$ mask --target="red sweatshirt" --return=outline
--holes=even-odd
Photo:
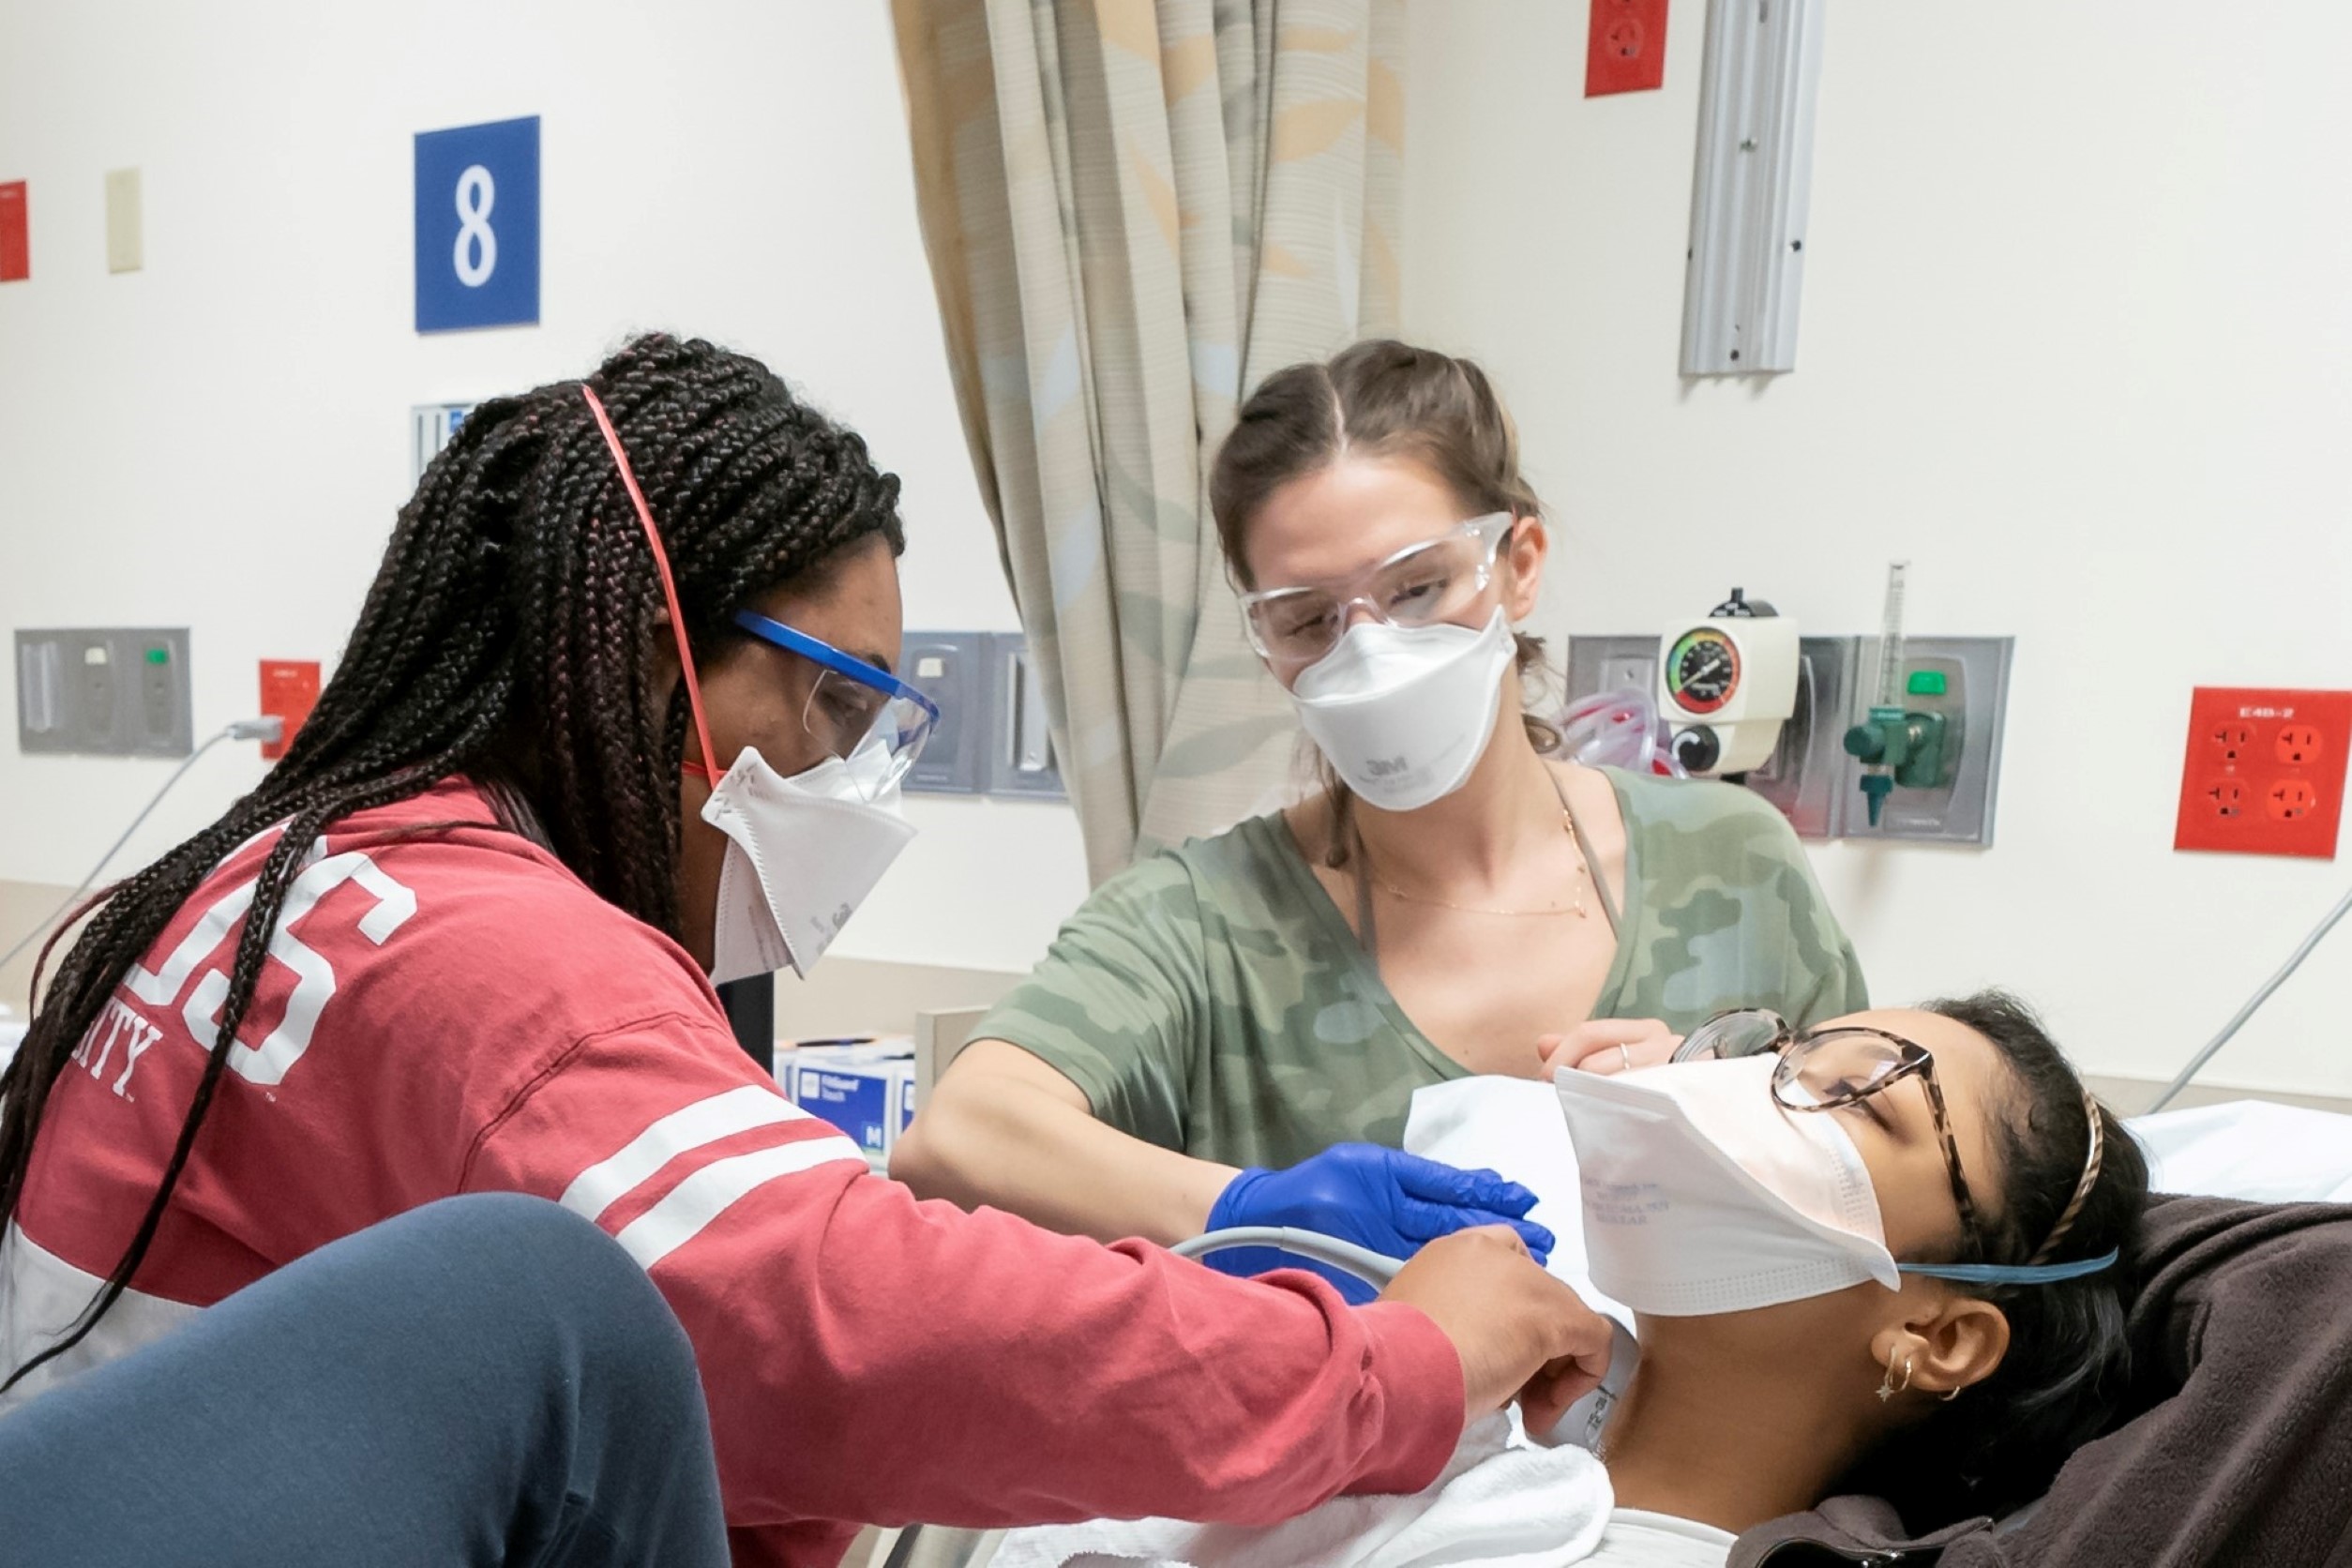
[[[738,1563],[834,1564],[861,1521],[985,1525],[1142,1515],[1270,1523],[1345,1490],[1413,1491],[1436,1478],[1463,1425],[1460,1362],[1428,1319],[1401,1304],[1351,1310],[1304,1273],[1237,1282],[1135,1242],[1110,1248],[1046,1232],[992,1210],[969,1214],[868,1174],[854,1145],[790,1104],[736,1045],[702,973],[679,946],[596,897],[551,856],[497,826],[479,794],[455,780],[422,797],[339,822],[315,846],[291,890],[258,993],[158,1239],[128,1292],[80,1349],[19,1384],[14,1398],[163,1334],[187,1315],[331,1240],[435,1198],[483,1189],[537,1193],[595,1219],[647,1268],[697,1346]],[[271,832],[228,857],[131,971],[59,1078],[0,1264],[0,1364],[11,1367],[59,1336],[121,1255],[158,1182],[213,1037],[235,938]]]

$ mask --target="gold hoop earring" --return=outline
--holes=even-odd
[[[1907,1391],[1910,1385],[1913,1372],[1913,1358],[1907,1354],[1904,1356],[1902,1382],[1898,1385],[1894,1382],[1894,1354],[1891,1350],[1882,1382],[1877,1393],[1882,1404],[1891,1400],[1895,1395]]]

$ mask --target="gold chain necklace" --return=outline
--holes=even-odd
[[[1576,849],[1577,860],[1576,897],[1573,906],[1550,906],[1537,909],[1500,910],[1465,905],[1427,896],[1410,893],[1395,886],[1372,871],[1360,839],[1357,852],[1363,856],[1366,873],[1373,884],[1395,899],[1464,912],[1499,917],[1544,916],[1573,913],[1581,918],[1590,918],[1583,893],[1591,873],[1580,845]],[[1575,827],[1563,804],[1562,825],[1574,844]]]

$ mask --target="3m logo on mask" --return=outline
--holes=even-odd
[[[1467,780],[1492,737],[1514,651],[1507,618],[1498,606],[1484,630],[1450,623],[1400,628],[1367,620],[1349,628],[1333,651],[1294,677],[1289,691],[1303,725],[1334,770],[1369,807],[1385,811],[1412,811],[1453,792]]]

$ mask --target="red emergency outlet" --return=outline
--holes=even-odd
[[[280,740],[262,745],[261,757],[273,761],[279,759],[314,707],[321,687],[321,665],[316,661],[292,661],[262,660],[260,666],[260,708],[263,715],[279,716],[285,722]]]
[[[21,180],[0,185],[0,281],[18,281],[29,279],[29,224],[27,182]]]
[[[2352,750],[2352,692],[2254,688],[2197,688],[2194,692],[2175,848],[2329,859],[2335,854],[2344,792],[2347,752]]]
[[[1591,0],[1591,8],[1585,95],[1589,98],[1660,88],[1663,84],[1668,0]]]

